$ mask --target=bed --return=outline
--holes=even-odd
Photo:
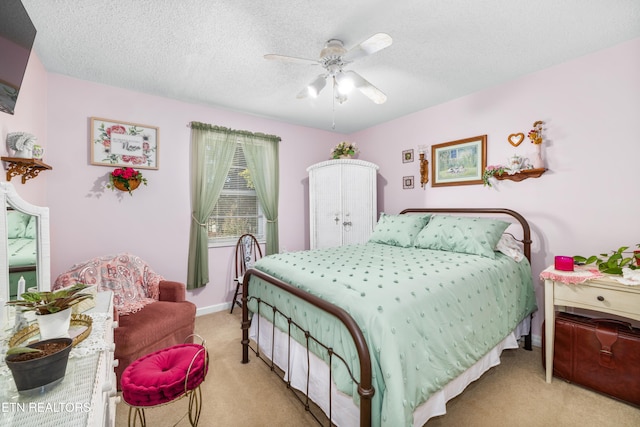
[[[367,244],[272,255],[264,258],[245,274],[243,283],[242,362],[248,363],[249,348],[282,369],[287,384],[302,391],[323,410],[335,425],[387,426],[422,425],[431,417],[443,413],[444,403],[462,391],[465,386],[498,362],[501,349],[517,347],[520,335],[526,335],[525,347],[530,348],[530,316],[536,308],[530,265],[530,231],[526,220],[516,212],[505,209],[408,209],[397,215],[382,215]],[[519,257],[514,231],[522,245]]]
[[[25,281],[28,286],[37,286],[36,268],[37,252],[36,225],[36,217],[14,210],[8,210],[7,215],[7,226],[8,238],[7,242],[9,269],[10,298],[15,300],[17,293],[17,284],[20,277],[24,277]]]

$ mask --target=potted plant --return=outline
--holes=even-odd
[[[110,181],[107,187],[113,190],[117,189],[121,191],[128,191],[131,196],[133,191],[142,183],[147,186],[147,179],[143,177],[141,172],[130,167],[115,168],[109,175],[109,179]]]
[[[508,172],[508,168],[504,166],[500,165],[490,165],[485,168],[482,178],[483,182],[483,186],[492,187],[495,182],[494,175],[502,176],[503,174]]]
[[[346,158],[350,158],[356,155],[359,151],[359,150],[355,143],[352,143],[344,141],[336,145],[331,151],[331,155],[333,159]]]
[[[61,381],[65,374],[69,354],[72,348],[72,338],[55,338],[29,344],[25,347],[14,347],[9,349],[4,361],[11,371],[14,381],[19,392],[27,392],[31,391],[40,392],[42,387],[48,388]]]
[[[579,264],[591,264],[595,263],[598,267],[599,271],[603,273],[619,275],[623,273],[622,268],[628,268],[632,270],[638,269],[640,265],[640,251],[637,250],[633,251],[633,256],[624,256],[627,252],[628,246],[621,246],[618,250],[607,253],[603,253],[598,256],[594,255],[587,257],[577,255],[573,257],[575,262]],[[640,244],[635,246],[640,248]]]
[[[41,339],[45,340],[50,338],[63,337],[68,337],[68,332],[71,315],[71,307],[76,304],[86,299],[94,297],[90,294],[81,292],[89,286],[82,284],[77,284],[71,287],[55,291],[33,292],[27,292],[22,294],[21,299],[8,301],[7,305],[13,305],[20,309],[35,312],[40,332]]]

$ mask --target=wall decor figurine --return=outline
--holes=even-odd
[[[517,147],[523,142],[524,138],[524,134],[522,133],[518,133],[514,134],[510,134],[508,137],[508,141],[512,146]]]
[[[544,169],[544,162],[542,158],[541,150],[543,141],[543,121],[537,121],[533,123],[533,129],[529,131],[528,136],[532,143],[533,143],[536,150],[535,156],[532,162],[534,169]]]
[[[33,135],[26,132],[12,132],[7,135],[7,147],[15,152],[14,153],[13,157],[22,158],[33,158],[33,149],[35,145],[37,138]]]
[[[421,150],[419,153],[420,169],[420,180],[421,186],[423,189],[428,182],[428,161],[425,157],[425,152]]]

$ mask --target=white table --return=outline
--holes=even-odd
[[[562,277],[563,272],[555,270],[552,266],[543,271],[555,274],[555,279],[545,279],[545,343],[546,383],[552,382],[553,368],[555,321],[555,314],[556,306],[565,307],[575,307],[610,314],[640,321],[640,286],[624,285],[608,276],[589,280],[578,284],[564,283]]]
[[[0,361],[0,426],[32,426],[43,427],[84,426],[91,427],[115,425],[115,407],[117,399],[117,386],[114,368],[117,363],[113,357],[115,348],[113,338],[113,305],[111,292],[98,292],[96,299],[96,306],[84,313],[93,316],[92,333],[74,349],[68,362],[65,378],[48,392],[34,396],[25,396],[18,393],[10,373],[4,362],[4,353],[10,334],[4,334],[2,357]]]

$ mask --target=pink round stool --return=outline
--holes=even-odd
[[[187,343],[174,346],[160,350],[142,357],[131,364],[124,371],[121,378],[122,398],[130,406],[128,422],[130,426],[136,426],[139,420],[142,427],[146,426],[145,408],[163,405],[183,397],[189,397],[188,413],[191,426],[197,426],[201,410],[202,397],[200,385],[204,380],[208,371],[208,354],[203,340],[203,344]]]

